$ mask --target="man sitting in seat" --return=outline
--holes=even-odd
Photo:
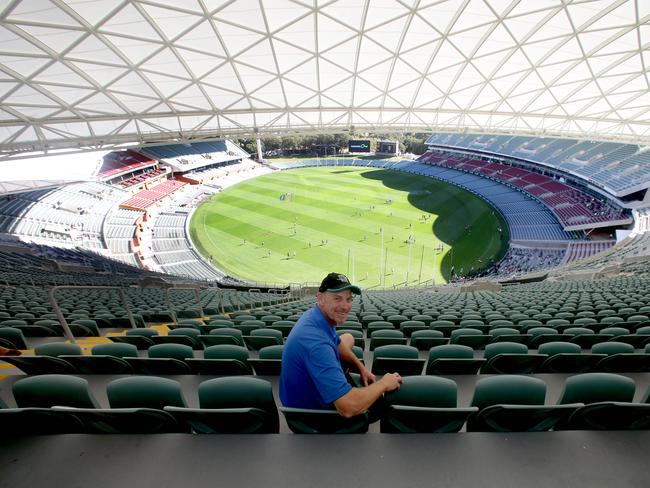
[[[361,295],[360,288],[351,284],[345,275],[337,273],[329,273],[323,280],[318,291],[316,304],[301,316],[289,334],[283,350],[280,384],[280,398],[284,407],[314,409],[329,409],[334,408],[343,416],[348,418],[364,413],[385,393],[399,388],[401,381],[400,375],[396,373],[385,374],[378,382],[375,377],[361,362],[353,352],[354,338],[348,333],[337,336],[335,326],[346,321],[352,306],[353,294]],[[353,387],[347,379],[341,362],[350,364],[357,369],[364,387]]]

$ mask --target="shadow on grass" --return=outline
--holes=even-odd
[[[444,277],[449,276],[452,266],[457,274],[461,268],[475,266],[475,271],[489,267],[491,262],[485,262],[478,265],[474,258],[476,246],[481,246],[481,241],[477,242],[476,234],[472,235],[471,229],[467,230],[463,222],[452,221],[453,217],[444,214],[441,210],[445,202],[437,198],[432,198],[431,187],[433,182],[430,178],[388,170],[379,169],[362,172],[361,176],[368,179],[379,181],[388,188],[408,193],[408,201],[414,207],[426,213],[437,214],[438,218],[432,222],[431,232],[440,241],[451,247],[451,251],[447,252],[441,263],[441,272]],[[491,259],[495,263],[504,256],[508,248],[509,236],[507,232],[501,233],[496,229],[508,229],[507,225],[496,211],[491,211],[499,225],[489,231],[500,235],[500,247]],[[447,183],[449,187],[454,189],[454,197],[458,198],[458,192],[462,192],[464,202],[475,198],[488,208],[492,208],[488,203],[473,195],[468,191]],[[457,257],[454,260],[454,251]],[[433,180],[437,183],[445,183]]]

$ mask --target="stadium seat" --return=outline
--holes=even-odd
[[[246,320],[232,327],[239,330],[240,330],[244,336],[250,335],[251,331],[265,327],[267,323],[261,320]]]
[[[386,433],[415,433],[458,432],[463,426],[469,415],[477,411],[477,407],[461,408],[457,407],[457,385],[452,379],[430,376],[411,376],[403,378],[402,384],[399,389],[388,393],[384,396],[387,407],[386,413],[382,417],[380,421],[380,431]]]
[[[527,334],[521,334],[519,330],[515,328],[511,327],[497,327],[489,329],[488,333],[490,337],[489,343],[498,342],[515,342],[525,344],[527,345],[532,337],[531,335]]]
[[[535,372],[547,357],[542,354],[537,354],[529,353],[527,345],[514,342],[504,342],[506,341],[487,344],[485,349],[484,358],[486,362],[481,367],[480,374],[529,374]]]
[[[261,348],[258,353],[258,358],[249,358],[249,362],[254,369],[257,375],[268,375],[275,376],[280,374],[281,369],[283,345],[274,345]]]
[[[253,371],[248,361],[249,357],[248,349],[244,347],[231,344],[220,344],[207,347],[204,352],[204,356],[202,359],[196,358],[191,358],[185,359],[195,374],[216,375],[252,375]]]
[[[581,348],[577,343],[562,341],[557,341],[541,344],[538,349],[538,353],[547,355],[548,356],[539,367],[537,372],[542,373],[581,373],[593,371],[598,363],[606,355],[583,353]]]
[[[91,350],[91,355],[110,356],[121,358],[128,357],[138,357],[138,352],[136,347],[130,344],[118,343],[103,343],[101,344],[96,344]]]
[[[402,331],[395,329],[379,329],[377,330],[373,330],[370,334],[370,339],[369,350],[373,351],[377,347],[386,345],[395,344],[406,345],[407,339]]]
[[[650,355],[646,353],[636,353],[633,345],[622,342],[612,340],[607,342],[595,344],[592,348],[592,353],[597,354],[604,354],[607,356],[599,361],[595,368],[596,371],[616,373],[650,372]]]
[[[564,334],[571,336],[569,341],[580,345],[584,349],[590,349],[594,344],[605,341],[613,337],[611,335],[597,334],[591,329],[583,327],[572,327],[565,329]]]
[[[54,407],[54,410],[74,416],[82,423],[84,431],[88,433],[121,434],[132,434],[185,432],[172,416],[163,411],[161,405],[178,402],[180,387],[175,393],[174,386],[177,382],[164,378],[131,376],[111,381],[107,387],[110,409],[83,407],[70,408]]]
[[[408,320],[402,321],[398,329],[403,332],[406,337],[411,337],[413,332],[428,329],[428,327],[424,321],[410,319]]]
[[[451,331],[450,339],[449,343],[451,344],[466,345],[475,349],[480,349],[491,340],[489,335],[485,335],[481,330],[473,328],[459,328]]]
[[[245,346],[242,332],[235,328],[217,328],[210,330],[209,335],[201,335],[200,338],[206,346],[221,344],[232,344],[241,346]]]
[[[383,320],[379,320],[377,321],[373,321],[367,324],[367,332],[369,336],[373,331],[378,330],[393,330],[395,329],[394,325],[390,322]]]
[[[251,331],[250,335],[244,336],[244,340],[248,348],[252,350],[258,350],[264,347],[272,345],[279,345],[283,344],[283,333],[279,330],[267,328],[262,328],[260,329],[256,329]]]
[[[634,380],[630,378],[616,374],[608,373],[592,372],[594,373],[585,373],[569,377],[565,380],[564,389],[559,400],[558,404],[583,403],[588,404],[592,403],[609,401],[622,402],[631,402],[634,396],[636,387]]]
[[[29,377],[17,380],[11,387],[17,407],[46,407],[61,406],[87,408],[96,408],[100,405],[90,391],[88,381],[77,376],[56,374],[45,374]]]
[[[411,335],[409,346],[410,345],[421,351],[427,351],[432,347],[448,343],[448,338],[445,338],[442,332],[437,330],[428,329],[424,330],[416,330]]]
[[[646,429],[650,428],[650,404],[646,403],[638,404],[632,403],[637,385],[631,378],[611,373],[588,373],[567,378],[559,404],[575,401],[587,404],[576,410],[566,422],[557,428],[570,430],[627,430]]]
[[[133,374],[133,367],[123,358],[112,355],[99,355],[94,353],[91,355],[61,355],[60,358],[71,364],[78,374],[92,375],[93,374]],[[128,344],[114,344],[106,344],[106,345],[125,346],[131,346]],[[136,349],[136,356],[129,357],[137,357],[137,350]]]
[[[570,336],[562,334],[559,334],[558,330],[548,327],[531,327],[526,330],[526,335],[531,336],[527,344],[532,348],[538,348],[542,344],[548,342],[552,342],[568,340]]]
[[[430,328],[442,332],[445,337],[450,337],[452,331],[458,329],[459,327],[455,322],[448,320],[443,320],[439,318],[430,323]]]
[[[153,340],[149,337],[137,335],[111,335],[106,337],[113,342],[118,343],[127,344],[135,346],[139,350],[145,350],[154,344]]]
[[[171,379],[153,376],[130,376],[112,380],[107,384],[106,391],[110,408],[152,408],[161,410],[166,406],[186,407],[186,402],[179,382]]]
[[[336,410],[321,410],[280,407],[280,410],[284,416],[288,426],[291,431],[298,434],[358,434],[367,432],[369,425],[368,414],[362,414],[349,418],[342,417]]]
[[[425,371],[427,375],[476,374],[485,360],[482,358],[474,358],[474,351],[471,347],[457,344],[447,344],[443,345],[435,346],[430,349]]]
[[[181,422],[185,424],[194,432],[200,434],[222,433],[221,434],[275,433],[279,432],[279,423],[278,412],[273,395],[271,383],[264,379],[248,377],[225,377],[208,380],[201,383],[198,388],[199,404],[199,409],[174,406],[165,406],[165,411],[170,413]]]
[[[287,337],[290,332],[295,324],[295,320],[288,320],[278,320],[273,322],[266,327],[269,329],[277,330],[283,333],[283,337]]]
[[[373,357],[372,370],[373,374],[380,376],[389,373],[396,372],[403,376],[414,375],[421,375],[425,360],[419,358],[418,350],[412,346],[392,344],[377,347],[374,351]]]
[[[51,342],[49,343],[42,344],[34,348],[34,353],[39,356],[43,356],[58,357],[62,355],[81,355],[82,351],[80,346],[76,344],[64,342]]]
[[[96,321],[92,319],[86,318],[81,319],[76,319],[68,324],[73,336],[78,337],[98,337],[101,335]]]
[[[467,431],[485,431],[508,432],[530,431],[534,432],[551,430],[560,422],[568,418],[580,405],[575,404],[553,405],[545,405],[546,385],[541,379],[528,376],[510,375],[502,375],[490,377],[480,378],[476,383],[471,406],[478,407],[478,412],[470,416],[467,421]]]
[[[158,331],[154,329],[144,328],[137,328],[135,329],[130,329],[126,331],[126,335],[129,336],[139,336],[150,337],[159,335]]]
[[[154,344],[169,344],[167,343],[187,345],[191,347],[195,350],[203,350],[203,345],[200,338],[201,331],[199,329],[190,327],[179,327],[169,331],[168,335],[155,335],[151,337]]]
[[[147,352],[149,357],[127,357],[123,359],[133,368],[135,374],[142,375],[162,375],[189,374],[191,370],[185,359],[194,357],[192,348],[186,345],[171,343],[166,344],[157,344],[150,346]]]
[[[3,347],[15,349],[22,350],[28,349],[26,342],[25,337],[21,330],[16,328],[10,327],[0,327],[0,339],[10,342]]]

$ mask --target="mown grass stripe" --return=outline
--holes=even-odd
[[[488,262],[504,244],[494,229],[506,226],[483,201],[451,185],[415,175],[386,170],[329,168],[323,167],[278,172],[247,181],[226,190],[197,209],[190,225],[190,231],[197,247],[230,275],[250,280],[276,282],[319,282],[325,272],[336,270],[351,273],[353,255],[355,278],[362,286],[403,285],[408,273],[410,285],[417,281],[421,263],[423,280],[431,280],[432,269],[438,282],[448,275],[452,264],[458,269],[468,263]],[[380,228],[384,229],[386,276],[381,277],[381,240]],[[294,197],[290,200],[281,200],[279,196],[290,191]],[[440,242],[446,243],[443,252],[435,253]],[[411,234],[416,243],[409,246],[405,242]],[[464,231],[467,224],[472,226],[471,234]],[[386,199],[392,199],[392,205],[386,205]],[[454,252],[449,251],[453,242]]]

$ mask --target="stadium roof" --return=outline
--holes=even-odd
[[[155,142],[301,132],[417,130],[544,134],[596,139],[615,139],[650,144],[650,2],[646,0],[308,0],[5,0],[0,2],[0,151],[5,157],[42,150],[107,148]]]

